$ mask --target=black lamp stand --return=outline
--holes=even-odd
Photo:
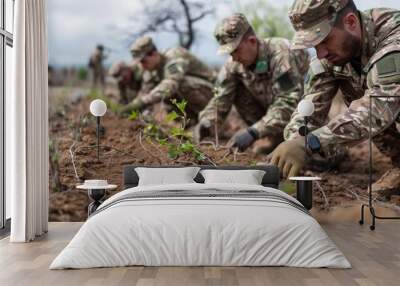
[[[313,180],[303,180],[297,179],[296,182],[296,197],[304,206],[308,211],[312,208],[313,200]],[[305,152],[306,160],[308,159],[307,155],[308,143],[308,137],[307,139],[308,131],[308,117],[304,115],[304,126],[300,127],[299,132],[299,134],[305,138]]]
[[[397,98],[397,96],[386,96],[370,95],[369,102],[369,179],[368,186],[369,190],[368,195],[369,197],[368,204],[362,204],[361,209],[361,219],[359,220],[359,224],[362,225],[364,224],[364,209],[367,208],[369,209],[372,217],[372,223],[370,226],[370,230],[375,230],[376,219],[387,220],[400,219],[400,217],[385,217],[376,215],[375,209],[373,205],[372,194],[372,167],[373,163],[372,152],[372,99],[370,98]]]
[[[89,198],[93,200],[89,205],[88,208],[88,217],[92,215],[91,214],[95,212],[97,208],[101,205],[102,201],[104,198],[106,194],[106,189],[90,189],[89,188],[88,193]]]
[[[308,140],[307,142],[308,129],[307,124],[308,126],[308,118],[306,115],[304,118],[304,131],[305,143],[306,159],[307,161],[307,154]]]
[[[97,125],[96,128],[96,134],[97,140],[96,138],[97,152],[97,159],[99,162],[99,156],[100,150],[99,152],[100,146],[99,147],[100,135],[100,116],[96,116]]]

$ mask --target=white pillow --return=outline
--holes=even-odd
[[[139,179],[138,186],[155,185],[174,184],[195,183],[194,179],[200,169],[199,167],[165,168],[154,168],[138,167],[134,169],[138,175]]]
[[[227,170],[209,169],[199,171],[205,180],[205,184],[214,183],[225,183],[244,184],[257,185],[261,185],[264,176],[266,172],[261,170]]]

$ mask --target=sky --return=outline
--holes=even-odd
[[[47,0],[48,23],[49,63],[56,66],[73,66],[86,65],[90,54],[99,42],[113,50],[107,60],[106,65],[118,60],[130,60],[129,44],[126,40],[126,34],[121,31],[130,26],[130,20],[137,14],[143,0]],[[207,63],[218,65],[226,59],[216,54],[217,46],[213,33],[216,24],[219,20],[235,11],[238,1],[242,4],[252,3],[256,0],[220,0],[216,4],[214,16],[208,16],[196,24],[199,35],[198,41],[192,46],[191,51]],[[355,0],[357,7],[361,10],[377,7],[387,7],[400,9],[400,0]],[[177,39],[165,34],[153,35],[154,41],[159,49],[163,50],[177,45]],[[293,0],[282,0],[278,1],[268,1],[276,7],[290,6]]]

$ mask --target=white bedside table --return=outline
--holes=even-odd
[[[82,189],[87,190],[89,198],[94,201],[89,204],[88,209],[88,217],[93,213],[95,212],[98,207],[102,202],[106,194],[106,190],[111,190],[117,188],[117,185],[109,184],[108,184],[106,180],[86,180],[84,184],[80,185],[77,186],[77,189]]]
[[[296,193],[297,200],[301,202],[306,209],[310,210],[312,208],[313,196],[312,198],[313,186],[313,181],[318,181],[322,179],[319,177],[309,177],[303,176],[305,177],[290,177],[289,180],[294,181],[296,181],[296,185],[297,195]]]

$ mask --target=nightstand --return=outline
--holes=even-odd
[[[322,179],[319,177],[290,177],[289,180],[294,181],[296,181],[296,186],[297,194],[296,196],[298,201],[300,201],[306,209],[310,210],[312,208],[313,198],[312,194],[313,190],[313,181],[318,181]]]
[[[103,201],[102,201],[104,198],[107,190],[111,190],[117,188],[117,185],[109,184],[108,184],[106,180],[85,180],[85,183],[82,185],[78,185],[77,188],[87,190],[87,191],[89,198],[93,201],[89,204],[88,209],[88,217],[93,213],[94,213]]]

